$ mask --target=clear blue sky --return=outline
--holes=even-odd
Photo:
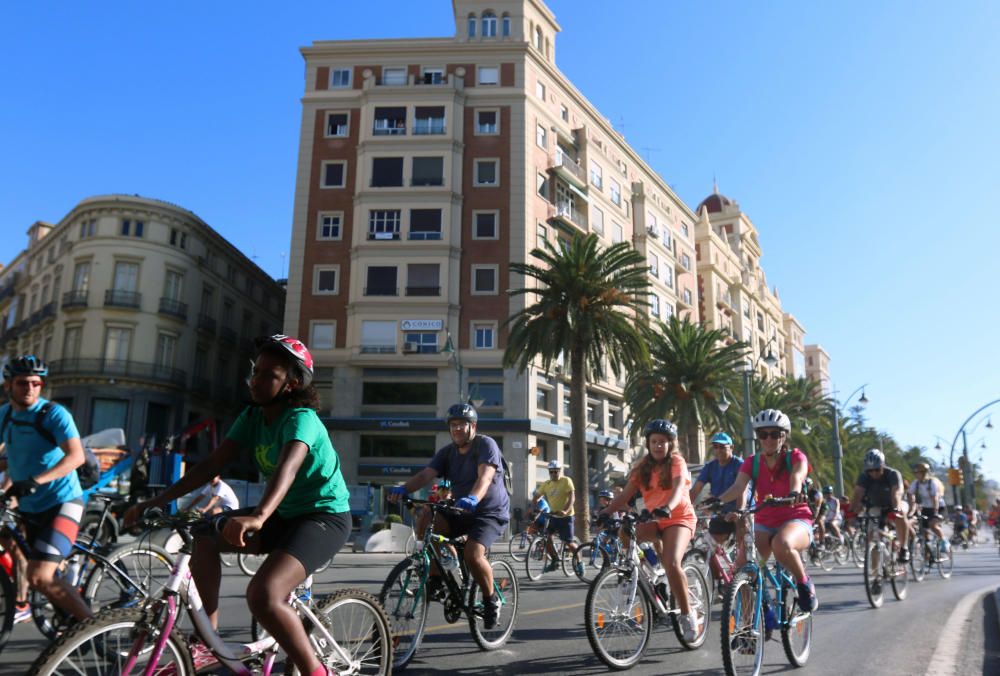
[[[868,421],[905,444],[934,446],[934,434],[951,439],[968,413],[1000,395],[998,296],[1000,145],[1000,4],[985,1],[946,5],[928,2],[769,3],[549,0],[564,32],[557,39],[557,64],[649,160],[692,208],[710,191],[715,174],[722,192],[739,201],[760,231],[768,280],[809,334],[831,354],[834,381],[845,394],[867,381]],[[450,0],[367,3],[330,1],[277,4],[260,2],[86,3],[3,3],[0,12],[0,261],[9,261],[24,244],[23,231],[35,220],[57,220],[85,196],[110,192],[137,193],[176,202],[194,211],[276,277],[289,244],[304,68],[297,48],[318,39],[447,36],[453,31]],[[996,432],[980,427],[973,442],[986,433],[986,473],[1000,479],[1000,408],[995,407]]]

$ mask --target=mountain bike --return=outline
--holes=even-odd
[[[630,513],[609,522],[614,529],[624,529],[628,543],[625,555],[616,563],[599,574],[590,585],[585,603],[585,622],[588,640],[597,657],[610,668],[620,670],[631,668],[641,659],[648,646],[655,623],[669,619],[682,646],[689,651],[698,648],[705,642],[711,615],[710,608],[711,599],[707,581],[699,566],[689,562],[682,566],[688,585],[688,598],[697,631],[693,640],[686,639],[680,625],[678,604],[662,577],[662,570],[657,571],[649,562],[636,537],[636,524],[668,516],[658,508],[651,514],[645,510],[641,515]]]
[[[912,542],[910,567],[914,580],[918,582],[922,581],[930,570],[936,567],[940,576],[945,579],[950,578],[953,567],[953,552],[951,547],[946,544],[947,540],[938,536],[934,531],[929,528],[928,518],[918,512],[918,524],[917,533]]]
[[[513,560],[519,562],[523,562],[529,549],[529,544],[534,537],[539,534],[545,532],[548,521],[548,512],[540,512],[536,518],[523,530],[518,534],[512,537],[508,544],[508,551]]]
[[[898,548],[895,532],[885,525],[887,515],[891,510],[887,508],[867,507],[858,517],[862,527],[862,531],[868,534],[863,568],[866,595],[871,606],[876,609],[882,606],[884,599],[884,584],[891,584],[895,598],[902,601],[906,597],[909,575],[906,564],[898,562]]]
[[[180,533],[184,541],[168,583],[157,598],[151,599],[139,607],[106,610],[68,630],[38,658],[29,671],[30,676],[49,676],[55,674],[173,674],[189,676],[195,673],[192,639],[182,634],[177,627],[181,612],[186,611],[197,637],[221,665],[241,676],[253,674],[271,675],[280,649],[274,637],[266,636],[250,643],[226,643],[212,626],[190,574],[190,564],[195,534],[210,534],[219,530],[226,517],[222,515],[194,518],[183,514],[179,516],[151,516],[158,527],[169,527]],[[339,674],[361,674],[382,675],[391,673],[392,643],[388,621],[377,599],[370,594],[356,589],[344,589],[322,598],[302,600],[293,592],[287,600],[301,618],[316,656],[326,666]],[[299,673],[289,663],[285,673]]]
[[[564,575],[568,577],[578,573],[582,566],[575,551],[571,551],[568,545],[574,544],[578,550],[579,541],[575,536],[571,542],[560,541],[557,545],[554,541],[554,533],[544,533],[535,536],[530,540],[525,558],[525,568],[527,577],[533,581],[538,581],[547,572],[551,572],[557,569],[561,569]],[[552,547],[556,552],[557,558],[553,559],[550,549],[550,542]]]
[[[598,575],[612,565],[617,565],[625,552],[618,530],[611,526],[597,528],[591,542],[580,545],[573,556],[573,569],[579,579],[588,584]]]
[[[776,629],[780,632],[786,657],[793,666],[800,667],[806,665],[811,649],[813,623],[812,613],[802,611],[797,604],[796,583],[776,559],[773,565],[759,564],[753,529],[754,514],[764,507],[793,504],[790,498],[768,498],[752,509],[739,512],[746,528],[745,543],[748,561],[735,575],[723,603],[721,626],[721,644],[724,668],[727,676],[757,676],[761,670],[765,643]],[[769,629],[769,615],[774,621]]]
[[[443,603],[445,620],[453,624],[466,615],[473,640],[482,650],[491,651],[503,646],[513,632],[518,608],[518,586],[514,570],[506,561],[496,560],[489,561],[493,574],[493,590],[501,603],[497,624],[489,629],[483,622],[484,600],[479,586],[469,572],[464,557],[465,536],[450,538],[434,532],[434,517],[437,513],[468,516],[467,512],[454,508],[451,501],[430,502],[407,498],[405,506],[427,505],[432,511],[432,518],[425,532],[422,547],[398,563],[389,574],[378,597],[390,619],[395,651],[394,670],[402,670],[411,662],[424,637],[429,601],[434,600]],[[431,599],[428,587],[432,567],[440,574],[439,585]]]

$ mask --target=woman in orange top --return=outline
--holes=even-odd
[[[608,514],[625,508],[636,493],[641,492],[647,510],[661,509],[669,513],[669,517],[637,525],[636,536],[640,542],[651,542],[666,572],[670,588],[680,608],[681,629],[687,640],[694,640],[698,633],[697,619],[691,613],[687,580],[682,568],[682,558],[695,531],[696,517],[689,495],[691,484],[690,476],[685,460],[676,449],[677,426],[667,420],[654,420],[645,427],[647,453],[631,471],[627,486],[601,513]]]

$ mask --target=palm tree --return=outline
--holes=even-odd
[[[650,351],[652,364],[648,370],[633,372],[625,387],[625,399],[630,408],[634,425],[640,427],[656,418],[668,418],[677,423],[683,442],[682,451],[689,460],[697,460],[698,436],[706,423],[711,422],[723,429],[735,431],[732,418],[727,418],[718,405],[723,390],[733,392],[739,388],[740,366],[745,362],[747,345],[741,342],[725,344],[729,333],[720,329],[709,329],[672,315],[667,323],[660,322],[651,339]]]
[[[570,462],[575,491],[576,529],[583,539],[589,538],[589,465],[585,433],[587,421],[586,396],[588,377],[607,363],[616,377],[648,361],[648,355],[645,323],[637,320],[648,301],[648,266],[643,256],[628,243],[623,242],[602,249],[595,234],[585,236],[576,233],[567,241],[562,239],[559,250],[545,239],[543,249],[536,248],[530,253],[540,264],[510,263],[509,270],[537,282],[535,286],[511,290],[511,296],[531,294],[533,302],[507,319],[510,333],[504,356],[505,367],[516,366],[522,373],[539,359],[545,372],[563,355],[568,356],[570,375]]]

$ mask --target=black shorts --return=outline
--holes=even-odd
[[[556,533],[563,542],[571,542],[574,538],[574,516],[551,516],[545,533]]]
[[[449,525],[449,537],[457,537],[461,535],[467,535],[469,539],[479,543],[488,549],[502,534],[507,525],[508,521],[485,516],[470,515],[466,516],[461,516],[441,513]]]
[[[258,553],[266,554],[276,551],[284,551],[301,562],[308,575],[312,573],[332,559],[348,540],[352,526],[351,512],[332,513],[324,512],[315,512],[285,519],[275,512],[265,522],[257,536],[260,541]],[[255,508],[251,507],[226,512],[227,517],[250,515]]]
[[[727,535],[735,533],[735,523],[728,521],[722,516],[716,515],[711,518],[709,522],[708,529],[709,533],[713,535]]]
[[[933,508],[922,508],[920,514],[921,520],[925,525],[929,524],[931,519],[940,519],[940,517],[937,510]]]

